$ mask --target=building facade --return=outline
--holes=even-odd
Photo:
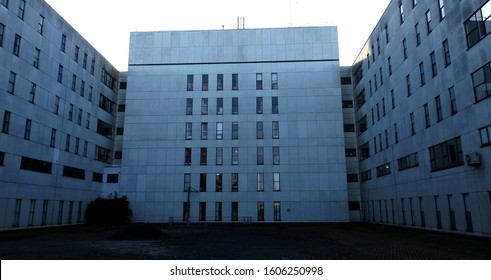
[[[86,41],[48,5],[43,1],[1,0],[0,5],[0,117],[1,123],[0,144],[0,229],[73,224],[84,222],[86,204],[99,196],[105,167],[111,163],[113,147],[113,129],[115,122],[115,107],[118,77],[119,73]]]
[[[134,220],[153,222],[169,220],[223,222],[237,221],[342,222],[349,221],[344,134],[343,133],[337,31],[335,27],[245,30],[189,31],[132,33],[131,37],[120,188],[121,192],[128,196],[134,213]]]
[[[362,207],[364,221],[486,236],[491,235],[491,152],[490,145],[491,115],[491,87],[491,47],[490,28],[491,2],[481,0],[455,1],[437,0],[433,1],[393,0],[388,7],[353,65],[353,76],[359,151]]]

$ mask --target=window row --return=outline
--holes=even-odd
[[[209,74],[201,74],[201,91],[209,91]],[[216,91],[224,91],[224,74],[216,74]],[[187,75],[187,91],[195,91],[195,75]],[[239,78],[238,74],[231,74],[230,79],[231,77],[231,90],[239,90]],[[278,73],[271,73],[271,77],[270,81],[272,90],[278,90]],[[256,73],[256,90],[263,90],[263,73]]]
[[[272,156],[270,159],[273,165],[280,165],[280,146],[273,146],[270,152]],[[256,147],[256,165],[264,165],[266,156],[265,155],[265,147]],[[215,165],[224,165],[224,152],[223,147],[216,147],[215,154]],[[202,147],[199,154],[200,165],[208,165],[208,148]],[[239,148],[234,146],[231,150],[231,165],[239,165]],[[192,165],[192,148],[185,148],[184,157],[184,165]]]
[[[222,173],[209,174],[205,173],[199,173],[199,192],[204,192],[209,191],[209,187],[211,180],[214,180],[214,188],[215,192],[221,192],[225,191],[238,192],[239,190],[239,184],[242,180],[239,180],[239,173],[224,174]],[[268,186],[266,188],[273,191],[280,191],[280,173],[267,174],[272,183]],[[197,179],[197,173],[195,177],[190,173],[184,173],[184,192],[194,191],[192,179],[193,178]],[[265,173],[256,173],[256,189],[259,193],[265,191],[265,178]],[[226,188],[224,188],[224,177],[231,183],[227,184],[225,183]],[[248,190],[245,187],[244,190]]]
[[[202,115],[207,115],[211,112],[209,104],[209,98],[201,98],[200,111]],[[216,98],[216,115],[224,115],[224,102],[223,98]],[[256,97],[256,114],[264,114],[264,105],[263,97]],[[271,97],[271,104],[267,104],[271,106],[271,114],[278,114],[279,112],[278,97]],[[186,115],[193,115],[194,109],[194,102],[193,98],[186,98]],[[235,115],[239,114],[239,97],[233,97],[231,105],[231,113]]]
[[[18,227],[21,225],[33,226],[38,225],[44,226],[47,225],[48,216],[50,200],[22,199],[15,199],[15,205],[13,215],[13,222],[12,227]],[[66,210],[65,201],[62,200],[58,202],[57,217],[57,223],[60,224],[64,223],[71,224],[73,223],[75,206],[76,201],[69,201],[68,206],[68,214],[66,218],[62,217]],[[78,201],[78,205],[76,214],[76,218],[75,222],[78,224],[82,223],[83,207],[83,201]],[[26,222],[21,221],[21,217],[25,216],[28,218]],[[23,207],[23,202],[29,202],[28,207]],[[28,210],[28,215],[22,215],[22,211]],[[42,205],[39,204],[38,201],[42,201]],[[41,215],[38,214],[41,209]]]
[[[205,122],[200,123],[200,140],[207,140],[212,138],[209,135],[209,123]],[[215,139],[220,140],[225,139],[224,127],[224,122],[216,122],[215,125]],[[239,138],[239,122],[232,122],[229,127],[230,135],[230,139],[234,140]],[[279,139],[280,134],[279,131],[280,127],[279,125],[279,121],[273,121],[271,127],[271,135],[272,139]],[[264,122],[260,121],[256,123],[256,139],[264,139]],[[193,123],[185,123],[185,140],[193,140]],[[225,125],[229,126],[226,122]]]
[[[224,216],[223,214],[224,202],[215,202],[214,216],[210,216],[207,214],[208,204],[212,204],[205,202],[199,202],[199,210],[198,217],[191,216],[190,206],[190,202],[183,202],[183,221],[189,221],[197,218],[200,221],[214,220],[217,221],[237,221],[250,222],[253,218],[249,216],[239,216],[239,202],[231,202],[230,207],[230,216]],[[264,201],[257,201],[257,221],[265,221],[265,209],[266,209]],[[276,201],[272,203],[273,211],[273,221],[281,221],[281,202]]]

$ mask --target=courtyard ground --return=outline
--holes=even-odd
[[[388,226],[362,223],[338,224],[211,224],[179,225],[135,223],[126,225],[89,225],[23,230],[0,232],[0,259],[7,260],[67,259],[82,260],[106,259],[113,260],[127,259],[134,260],[146,259],[203,260],[227,259],[232,260],[280,260],[285,259],[358,260],[372,259],[379,260],[393,259],[398,260],[414,259],[418,260],[437,259],[441,260],[466,259],[491,259],[491,239],[481,238]]]

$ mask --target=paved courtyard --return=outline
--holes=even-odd
[[[186,226],[177,224],[170,226],[166,224],[132,224],[119,226],[101,225],[93,225],[0,232],[0,259],[83,259],[201,259],[205,260],[226,259],[243,259],[247,260],[270,259],[276,260],[287,259],[361,260],[368,259],[394,259],[398,260],[413,259],[423,260],[430,259],[450,260],[455,259],[491,259],[491,240],[487,239],[407,229],[397,227],[360,223],[346,224],[203,224]]]

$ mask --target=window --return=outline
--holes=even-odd
[[[425,74],[424,65],[422,61],[419,65],[420,77],[420,82],[421,86],[424,86],[426,81],[425,80]]]
[[[344,132],[355,132],[355,125],[353,124],[344,124],[343,127],[344,128]]]
[[[232,202],[231,205],[231,220],[234,221],[238,221],[239,214],[238,211],[238,202]]]
[[[404,23],[405,17],[403,4],[401,1],[399,4],[399,8],[400,24],[402,25]]]
[[[272,138],[274,139],[278,139],[279,137],[279,122],[277,121],[273,121],[272,124]]]
[[[83,112],[82,109],[78,109],[78,111],[77,124],[80,125],[82,124],[82,116]],[[109,135],[109,138],[112,138],[112,135]],[[112,126],[111,129],[112,131]]]
[[[391,108],[394,109],[395,107],[395,96],[394,91],[392,88],[390,92],[391,100],[391,105],[392,103]]]
[[[427,34],[430,34],[432,32],[432,28],[431,21],[432,21],[431,16],[431,11],[429,10],[427,10],[426,14],[425,12],[426,22],[427,30]]]
[[[483,6],[464,23],[466,31],[467,42],[468,48],[470,48],[479,42],[484,37],[491,32],[491,28],[488,23],[490,22],[491,14],[491,2],[489,1]]]
[[[73,59],[74,59],[74,61],[78,63],[80,49],[79,46],[76,46]]]
[[[363,117],[359,119],[357,123],[358,129],[358,135],[360,135],[367,130],[367,117],[365,114]],[[372,115],[373,117],[373,114]]]
[[[417,0],[412,0],[413,6],[413,8],[416,7],[416,6],[418,2]]]
[[[364,161],[363,160],[370,157],[370,153],[369,142],[366,142],[366,143],[360,146],[359,149],[360,161]]]
[[[280,173],[273,173],[273,191],[280,191]]]
[[[273,90],[277,90],[278,88],[278,74],[276,73],[272,73],[271,76],[271,89]]]
[[[451,59],[449,47],[448,40],[447,38],[445,41],[443,41],[444,58],[445,62],[445,67],[449,66],[451,63]]]
[[[371,174],[371,170],[366,170],[368,171],[365,171],[361,173],[360,174],[361,179],[360,177],[360,179],[362,182],[367,181],[372,179]]]
[[[14,214],[13,225],[11,226],[15,227],[19,227],[20,217],[21,211],[21,207],[22,199],[16,199]]]
[[[379,68],[380,81],[380,85],[382,86],[384,81],[383,76],[383,74],[382,67]]]
[[[21,55],[20,54],[21,37],[20,35],[16,34],[15,37],[15,39],[13,47],[13,54],[17,56]]]
[[[218,140],[222,140],[223,138],[223,124],[222,122],[218,122],[217,124],[216,122],[216,139]]]
[[[342,108],[353,108],[353,101],[349,100],[343,100],[342,103]]]
[[[388,149],[389,145],[389,140],[388,129],[385,129],[385,140],[386,146]]]
[[[70,104],[69,109],[68,116],[68,120],[71,121],[73,120],[73,115],[74,105],[72,104]]]
[[[488,63],[472,74],[472,78],[475,98],[476,102],[478,102],[490,96],[491,96],[491,63]]]
[[[7,111],[5,111],[4,114],[2,128],[2,133],[7,134],[9,133],[10,120],[11,116],[11,112]]]
[[[256,90],[262,90],[263,88],[263,78],[262,73],[257,73],[256,76]]]
[[[89,88],[89,93],[88,100],[91,101],[92,101],[93,95],[93,88],[91,85]]]
[[[186,115],[192,115],[193,113],[193,99],[191,98],[187,98],[186,101]]]
[[[257,139],[263,139],[264,134],[263,131],[263,123],[261,120],[260,122],[256,122],[256,135]]]
[[[441,99],[440,96],[436,96],[438,97],[435,97],[436,109],[437,117],[437,121],[439,122],[443,120],[442,109],[441,103]]]
[[[217,147],[216,150],[216,165],[223,165],[223,148],[221,147]]]
[[[118,160],[122,159],[122,151],[115,151],[114,159]]]
[[[278,114],[279,110],[278,101],[278,97],[272,97],[272,114]]]
[[[186,123],[185,138],[187,140],[191,140],[192,138],[192,123]]]
[[[203,115],[207,115],[208,113],[208,98],[202,98],[201,101],[201,114]]]
[[[237,90],[239,89],[238,82],[238,74],[232,74],[232,90]]]
[[[224,174],[218,173],[215,175],[216,187],[215,191],[218,192],[222,192],[223,186],[223,175]]]
[[[232,100],[232,114],[237,115],[239,112],[238,98],[237,97],[233,97]]]
[[[72,76],[72,80],[71,89],[72,91],[76,91],[77,77],[74,73]]]
[[[421,36],[419,28],[419,23],[416,23],[415,26],[416,42],[416,43],[418,47],[421,43]]]
[[[348,157],[356,157],[357,155],[356,149],[348,148],[346,149],[345,150],[345,156]]]
[[[452,87],[454,86],[450,87],[448,91],[449,93],[450,104],[451,112],[452,115],[457,113],[458,112],[456,99],[454,87]]]
[[[340,82],[341,80],[341,85],[350,85],[352,84],[351,79],[351,77],[341,77]]]
[[[39,69],[39,65],[41,52],[40,49],[36,48],[35,49],[35,53],[33,61],[33,67],[36,67],[34,68]]]
[[[194,85],[194,76],[192,75],[187,75],[187,91],[193,91]]]
[[[347,174],[347,182],[358,182],[358,174]]]
[[[264,191],[264,173],[257,173],[257,191],[261,192]]]
[[[191,165],[192,155],[192,149],[190,148],[185,148],[185,165]]]
[[[202,77],[202,91],[208,91],[209,86],[208,79],[209,81],[209,76],[207,74],[203,74]]]
[[[201,148],[200,151],[200,165],[207,165],[207,148]]]
[[[31,128],[32,124],[32,120],[28,119],[27,118],[25,124],[24,139],[26,140],[30,140]]]
[[[84,69],[86,69],[87,65],[87,61],[88,57],[87,53],[84,53],[82,66],[83,66]],[[126,89],[125,87],[124,89]]]
[[[460,136],[429,148],[430,159],[431,169],[432,172],[463,165],[463,158],[461,142]]]
[[[402,42],[403,50],[404,61],[405,60],[406,60],[408,56],[407,47],[407,42],[405,37]]]
[[[257,203],[257,221],[264,221],[264,202],[262,201],[258,202]]]
[[[63,175],[64,177],[68,177],[76,179],[84,180],[85,178],[85,171],[82,169],[77,168],[68,166],[64,166],[63,171]]]
[[[409,114],[409,120],[411,123],[411,135],[412,135],[416,134],[416,124],[414,120],[414,113],[410,113],[412,114]]]
[[[263,165],[264,163],[264,147],[257,147],[257,165]]]
[[[21,162],[20,169],[30,171],[41,173],[50,174],[52,173],[52,163],[27,157],[22,157]]]
[[[94,58],[91,62],[91,67],[90,72],[93,76],[94,75],[95,69],[95,63],[96,63]]]
[[[232,139],[239,139],[239,130],[238,126],[239,126],[238,122],[233,122],[232,125]]]
[[[391,57],[388,57],[388,66],[389,76],[393,75],[392,74],[392,68]]]
[[[280,163],[280,147],[278,146],[274,146],[273,149],[273,165],[279,165]]]
[[[28,221],[28,226],[33,226],[34,223],[35,211],[36,200],[34,199],[33,198],[30,202],[29,214]]]
[[[222,91],[223,89],[223,74],[217,74],[217,91]]]
[[[3,45],[3,40],[5,32],[5,25],[1,23],[0,24],[0,47],[4,46]]]
[[[356,96],[355,100],[356,110],[359,110],[365,103],[366,102],[365,97],[365,91],[364,89]],[[370,85],[370,90],[371,88],[371,83]],[[370,81],[369,81],[370,83],[372,82]]]
[[[56,139],[56,134],[57,130],[53,128],[51,134],[50,143],[50,147],[55,147]]]
[[[200,192],[206,192],[207,186],[207,174],[205,173],[201,173],[200,176],[200,189],[199,187]]]
[[[222,202],[216,202],[215,205],[215,221],[222,221]]]
[[[66,135],[65,147],[65,151],[68,152],[69,152],[70,145],[71,135],[69,134]]]
[[[410,75],[408,74],[406,77],[406,85],[407,95],[408,97],[412,95],[411,83],[410,79]]]
[[[436,76],[438,71],[437,70],[437,66],[436,61],[435,52],[431,52],[433,53],[430,53],[430,59],[432,71],[432,76],[434,77]]]
[[[86,157],[87,157],[88,145],[88,141],[84,141],[83,156]]]
[[[376,169],[377,173],[377,177],[380,177],[385,176],[391,174],[390,163],[387,163],[377,167]]]
[[[25,0],[21,0],[19,4],[19,8],[17,16],[22,20],[24,20],[25,10],[26,2]]]
[[[426,103],[425,105],[424,103],[424,108],[425,124],[426,128],[430,127],[431,125],[429,109],[428,103]]]
[[[60,99],[60,97],[56,96],[55,99],[54,105],[54,109],[53,113],[57,115],[59,111]]]
[[[62,36],[60,50],[63,52],[65,52],[66,48],[66,39],[67,39],[66,35],[63,34]]]
[[[439,0],[439,5],[440,17],[440,21],[442,21],[446,16],[445,8],[444,4],[444,0]]]
[[[387,25],[386,23],[384,28],[385,34],[386,43],[387,45],[390,39],[388,27],[388,23]]]
[[[208,123],[201,123],[201,140],[207,140],[208,138]]]
[[[491,126],[486,126],[488,127],[481,128],[479,131],[481,142],[481,146],[484,146],[491,145]]]
[[[237,147],[232,147],[232,165],[238,165],[239,163],[239,148]]]
[[[381,102],[382,104],[383,115],[385,118],[386,114],[386,111],[385,98],[382,98]]]
[[[0,166],[4,166],[5,152],[0,152]]]
[[[274,221],[281,221],[281,202],[274,202]]]
[[[217,98],[217,115],[223,115],[223,98]]]
[[[89,129],[90,129],[90,117],[91,119],[90,113],[87,112],[86,119],[86,128]]]
[[[415,167],[419,166],[418,153],[414,153],[409,155],[398,159],[398,170],[400,171]]]
[[[59,65],[58,72],[57,81],[60,83],[64,82],[63,81],[63,68],[65,68],[61,65]]]
[[[232,192],[238,192],[239,186],[239,174],[237,173],[232,173],[231,176],[231,180],[232,180],[231,184],[232,188]]]
[[[397,123],[395,123],[394,126],[394,135],[395,143],[397,144],[399,142],[398,131]]]
[[[15,92],[16,78],[17,74],[13,72],[10,72],[8,85],[7,89],[7,93],[12,94],[16,93]]]
[[[107,163],[111,163],[111,160],[112,154],[111,150],[98,146],[96,146],[95,153],[95,160]],[[85,150],[85,147],[84,148]]]
[[[256,114],[263,114],[263,98],[261,97],[256,97]]]

